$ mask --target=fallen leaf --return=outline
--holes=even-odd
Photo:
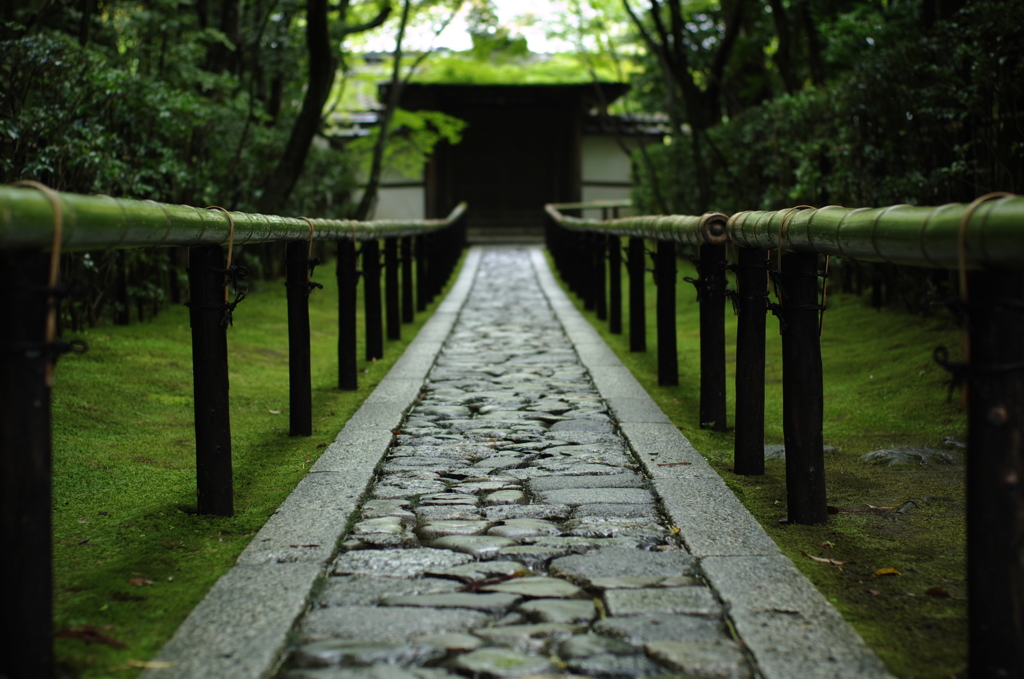
[[[813,556],[802,550],[801,554],[806,557],[818,562],[831,564],[837,566],[842,570],[842,566],[855,563],[851,561],[843,561],[835,559]]]
[[[866,591],[870,594],[874,596],[878,596],[882,593],[878,590],[872,589],[867,589]]]
[[[126,644],[102,632],[91,625],[81,625],[76,628],[69,627],[57,632],[55,636],[59,638],[67,638],[78,639],[86,643],[90,644],[94,643],[107,645],[116,648],[127,648]]]
[[[269,413],[274,414],[281,414],[282,410],[269,410]]]
[[[163,661],[140,661],[142,660],[131,659],[126,663],[129,667],[143,669],[165,669],[173,666],[173,662]]]
[[[146,578],[139,577],[137,578],[132,578],[128,580],[129,584],[140,587],[145,585],[154,584],[154,581]]]
[[[674,462],[670,463],[657,463],[657,466],[676,466],[691,465],[691,462]]]
[[[951,594],[945,588],[939,587],[932,587],[925,591],[925,594],[933,597],[940,598],[950,598]]]
[[[682,530],[678,527],[673,525],[674,526],[670,526],[670,533],[673,535],[679,535],[681,531]]]
[[[883,568],[875,571],[872,577],[880,577],[894,575],[902,575],[897,569],[893,568]]]

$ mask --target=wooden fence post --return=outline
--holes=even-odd
[[[677,271],[675,243],[670,241],[657,241],[654,275],[657,287],[657,329],[659,386],[678,386],[678,361],[676,327],[676,275]]]
[[[574,232],[578,245],[578,262],[576,266],[576,284],[579,294],[582,299],[585,311],[594,311],[597,306],[597,295],[595,261],[596,257],[595,252],[596,244],[592,234],[586,231]]]
[[[608,239],[609,295],[609,333],[614,334],[622,334],[622,259],[621,240],[619,236],[611,235]]]
[[[738,288],[736,301],[738,317],[736,345],[734,471],[742,475],[759,475],[764,473],[765,338],[768,282],[768,252],[762,249],[740,248],[738,252],[737,275]]]
[[[443,286],[443,256],[441,252],[441,246],[437,232],[433,232],[427,235],[427,249],[429,262],[428,267],[428,287],[429,291],[428,302],[432,303],[439,293]]]
[[[607,320],[608,316],[606,275],[606,235],[598,233],[591,236],[593,252],[593,274],[592,283],[594,294],[596,315],[598,320]]]
[[[116,289],[115,296],[117,304],[117,309],[114,318],[115,325],[126,326],[130,324],[130,298],[128,288],[128,251],[124,249],[114,252],[115,262]]]
[[[379,240],[371,239],[363,242],[362,247],[362,272],[364,287],[364,316],[366,343],[366,361],[383,358],[383,320],[382,315],[380,270],[381,266]]]
[[[629,240],[627,261],[629,280],[629,296],[630,352],[646,352],[646,304],[645,295],[646,273],[646,245],[644,239],[632,237]]]
[[[427,255],[427,236],[422,234],[415,237],[416,282],[416,307],[417,311],[421,312],[425,310],[429,304],[429,287],[428,283],[429,277],[429,263]]]
[[[386,238],[384,249],[385,259],[384,263],[385,273],[385,303],[387,340],[401,340],[401,321],[399,297],[399,274],[398,251],[398,238]]]
[[[407,236],[400,239],[400,253],[402,276],[401,280],[402,286],[402,323],[412,323],[415,319],[415,303],[413,295],[413,265],[412,238]]]
[[[5,652],[0,653],[0,674],[15,679],[31,679],[54,676],[52,619],[51,492],[51,391],[46,379],[49,357],[44,349],[50,255],[38,253],[5,253],[0,259],[0,319],[0,422],[0,542],[4,555],[0,560],[0,634]]]
[[[229,397],[228,360],[226,334],[230,312],[225,307],[225,257],[221,246],[201,246],[190,248],[188,273],[192,338],[197,474],[198,513],[228,516],[233,515],[233,491]]]
[[[970,307],[969,312],[970,350],[968,394],[967,516],[969,655],[970,676],[993,677],[1024,677],[1024,495],[1024,291],[1024,271],[973,271],[969,276]]]
[[[782,335],[783,375],[783,419],[786,461],[786,476],[789,522],[799,524],[813,524],[827,522],[827,510],[823,450],[823,382],[819,335],[818,279],[817,272],[818,255],[812,252],[793,252],[782,255],[782,270],[779,275]]]
[[[290,436],[312,436],[312,402],[309,312],[308,305],[310,289],[308,280],[309,268],[309,244],[304,241],[287,242],[286,253],[286,286],[288,329],[289,395]]]
[[[699,280],[700,368],[700,427],[720,431],[726,431],[725,356],[725,331],[724,324],[726,279],[725,274],[725,245],[705,244],[699,247]]]
[[[337,276],[338,290],[339,325],[338,352],[339,376],[338,389],[352,391],[358,389],[357,332],[357,322],[356,318],[358,273],[357,268],[358,257],[355,242],[351,240],[339,240],[338,245]]]

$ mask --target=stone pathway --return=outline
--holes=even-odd
[[[416,404],[401,427],[327,581],[298,627],[297,644],[280,675],[288,679],[441,677],[450,673],[497,678],[566,672],[585,676],[630,678],[672,673],[698,677],[751,677],[753,668],[741,645],[730,637],[720,600],[694,570],[694,562],[659,509],[658,503],[537,283],[526,251],[493,249],[484,254],[472,292]]]
[[[414,679],[585,676],[609,679],[644,677],[756,677],[762,679],[892,679],[879,660],[778,548],[705,460],[660,410],[556,285],[539,248],[473,248],[454,287],[396,364],[292,493],[162,649],[142,679]]]

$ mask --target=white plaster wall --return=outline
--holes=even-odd
[[[631,198],[631,187],[616,187],[588,186],[584,185],[582,188],[582,202],[587,202],[599,200],[618,200]],[[589,209],[583,211],[583,218],[598,219],[602,218],[601,209]],[[623,217],[635,215],[637,210],[628,206],[627,208],[619,208],[619,216]],[[609,217],[613,216],[610,209]]]
[[[393,187],[381,186],[378,191],[378,204],[373,219],[425,219],[425,191],[423,186],[407,187]]]
[[[629,157],[624,153],[614,137],[603,136],[584,136],[582,140],[582,179],[584,183],[591,182],[631,182],[630,173],[631,169]],[[632,140],[626,137],[624,140],[631,149],[636,143]]]

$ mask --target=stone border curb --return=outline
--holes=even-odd
[[[795,567],[728,488],[717,473],[663,413],[556,283],[541,248],[531,248],[531,259],[541,287],[584,364],[660,498],[672,524],[680,529],[680,536],[693,555],[711,586],[724,602],[738,634],[752,654],[764,679],[892,679],[882,663],[806,577]]]
[[[273,676],[295,621],[307,608],[310,594],[336,554],[340,540],[393,437],[393,432],[419,395],[429,371],[446,340],[470,292],[482,254],[478,246],[470,249],[454,286],[399,359],[302,480],[243,551],[232,570],[218,580],[153,660],[171,663],[170,667],[148,669],[141,679],[263,679]]]

